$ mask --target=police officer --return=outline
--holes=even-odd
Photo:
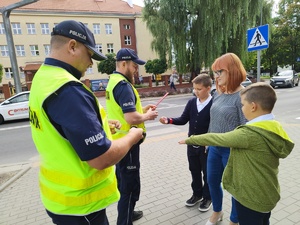
[[[127,135],[116,141],[111,141],[110,128],[104,111],[95,95],[79,80],[93,63],[91,59],[102,60],[107,58],[95,49],[95,42],[93,34],[83,23],[71,20],[58,23],[53,29],[51,40],[51,51],[50,55],[34,76],[30,92],[29,106],[30,110],[30,122],[33,140],[41,158],[39,181],[42,202],[54,224],[61,225],[108,225],[105,208],[113,203],[118,201],[120,196],[117,186],[117,182],[113,165],[117,163],[127,153],[130,148],[142,138],[143,129],[132,128]],[[117,121],[111,121],[112,126],[119,128],[121,124]]]
[[[116,70],[110,77],[106,90],[106,105],[109,119],[119,120],[122,126],[120,130],[113,134],[113,140],[118,139],[124,136],[132,126],[141,128],[145,131],[144,121],[153,120],[158,116],[155,105],[148,105],[143,108],[137,91],[134,87],[134,78],[137,74],[138,69],[138,65],[144,65],[146,61],[140,60],[134,50],[127,48],[121,48],[117,54],[116,59]],[[116,166],[116,170],[118,181],[118,185],[121,197],[118,203],[118,212],[117,225],[131,225],[133,221],[140,219],[143,215],[143,211],[134,211],[136,203],[139,199],[140,191],[140,160],[139,162],[140,142],[132,147],[130,151],[126,155]]]

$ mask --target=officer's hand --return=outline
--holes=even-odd
[[[117,120],[108,120],[109,127],[112,134],[115,134],[116,132],[115,128],[116,129],[120,129],[121,127],[121,123]]]
[[[147,117],[147,120],[155,120],[153,119],[157,118],[158,114],[158,111],[154,110],[151,108],[150,107],[146,113]]]
[[[140,140],[144,138],[143,134],[143,130],[142,128],[138,128],[132,127],[129,131],[128,135],[132,135],[134,138],[134,144],[138,143]]]
[[[145,113],[150,109],[154,110],[152,111],[156,110],[157,106],[156,108],[156,105],[152,104],[150,104],[148,105],[143,108],[143,112]]]

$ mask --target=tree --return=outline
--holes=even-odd
[[[104,73],[109,74],[107,75],[114,73],[112,72],[116,70],[116,63],[115,54],[113,53],[109,54],[106,54],[107,59],[105,60],[100,61],[98,64],[98,72]]]
[[[155,59],[153,60],[148,60],[146,64],[145,63],[145,68],[147,73],[152,73],[156,75],[159,74],[164,73],[167,69],[167,65],[165,60]]]
[[[300,62],[295,61],[300,55],[300,42],[299,38],[300,32],[300,8],[299,1],[289,0],[281,0],[279,4],[279,8],[278,17],[274,20],[274,24],[276,27],[276,33],[278,37],[278,41],[280,44],[277,49],[277,53],[278,65],[283,66],[288,65],[292,65],[293,69],[300,70]]]
[[[252,27],[257,24],[257,18],[260,17],[261,7],[264,13],[264,23],[271,17],[271,4],[264,0],[253,0],[249,1],[231,0],[212,0],[208,1],[190,0],[179,1],[177,0],[144,0],[145,6],[143,10],[143,19],[154,38],[153,42],[151,43],[152,49],[156,51],[161,59],[167,59],[169,69],[174,63],[179,73],[185,73],[189,67],[191,72],[203,67],[209,67],[215,59],[225,52],[231,51],[240,56],[242,60],[247,58],[246,50],[246,37],[247,29]],[[235,13],[230,13],[233,9]]]
[[[165,60],[157,59],[153,59],[155,60],[148,60],[146,64],[145,63],[145,68],[147,73],[155,74],[156,84],[158,83],[157,76],[159,74],[164,73],[167,69],[167,64]]]
[[[3,67],[0,63],[0,84],[2,82],[3,74]]]
[[[261,61],[264,68],[270,72],[270,75],[275,74],[273,73],[277,72],[277,65],[279,65],[280,57],[281,53],[281,43],[280,38],[281,40],[281,35],[278,31],[278,30],[274,25],[274,21],[277,19],[274,19],[273,23],[272,21],[273,26],[270,26],[270,31],[271,37],[269,40],[269,46],[266,50],[262,51]]]

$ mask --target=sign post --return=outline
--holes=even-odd
[[[260,66],[261,62],[260,57],[260,50],[265,49],[269,47],[269,25],[267,24],[254,28],[248,29],[247,34],[247,40],[248,52],[254,51],[258,51],[257,54],[257,81],[260,81]]]

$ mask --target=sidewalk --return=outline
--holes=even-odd
[[[154,225],[158,224],[163,225],[204,225],[211,214],[212,210],[205,213],[201,213],[196,206],[191,208],[185,207],[184,203],[191,195],[191,190],[190,185],[191,179],[188,167],[186,155],[186,147],[182,145],[178,145],[177,142],[186,137],[186,133],[175,133],[150,137],[141,145],[141,177],[142,187],[140,200],[137,204],[136,210],[144,210],[144,217],[133,223],[136,225]],[[37,162],[31,164],[28,170],[25,169],[27,165],[14,165],[20,171],[26,172],[13,182],[12,182],[0,192],[0,225],[13,225],[17,224],[26,225],[48,225],[52,224],[41,203],[39,195],[38,180],[39,163]],[[271,219],[271,225],[300,225],[300,143],[299,136],[300,124],[282,124],[296,145],[292,153],[286,159],[282,160],[279,170],[279,179],[281,186],[281,200],[272,212]],[[224,200],[223,204],[224,216],[224,220],[218,225],[228,225],[231,204],[230,195],[224,191]],[[107,213],[111,225],[116,224],[116,219],[117,215],[116,204],[107,208]],[[0,166],[0,172],[6,168]]]

